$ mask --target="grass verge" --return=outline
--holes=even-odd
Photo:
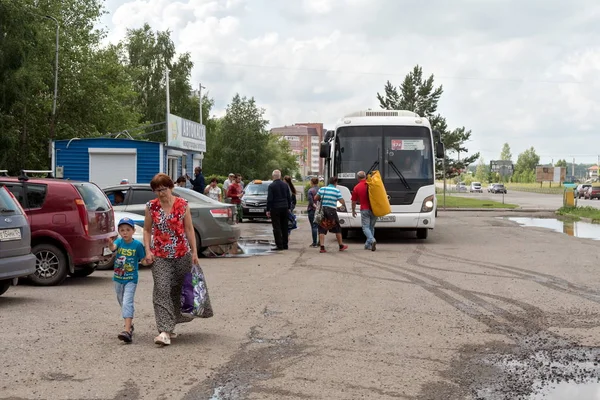
[[[446,208],[500,208],[513,209],[519,206],[512,204],[505,204],[496,201],[479,199],[459,196],[450,196],[446,195]],[[443,195],[437,194],[438,208],[442,209],[444,202]]]
[[[555,212],[559,215],[575,219],[583,218],[587,218],[592,220],[592,222],[596,223],[600,222],[600,209],[595,208],[587,206],[588,207],[563,207]]]
[[[554,183],[551,188],[547,182],[542,186],[538,183],[506,183],[505,186],[508,191],[518,191],[535,193],[546,194],[563,194],[565,189],[565,188]]]

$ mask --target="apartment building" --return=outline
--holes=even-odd
[[[292,152],[296,157],[299,166],[300,172],[303,177],[309,175],[322,175],[323,163],[319,156],[319,147],[323,137],[323,123],[297,123],[293,125],[273,128],[270,133],[281,136],[289,142]]]

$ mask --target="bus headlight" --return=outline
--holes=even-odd
[[[421,212],[430,212],[433,210],[434,204],[434,195],[432,195],[425,198],[422,204]]]
[[[337,211],[341,212],[345,212],[346,210],[346,209],[342,204],[341,202],[337,201],[336,207]]]

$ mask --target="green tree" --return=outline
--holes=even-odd
[[[0,167],[7,166],[13,173],[22,168],[49,168],[48,147],[51,130],[55,69],[54,65],[56,25],[54,21],[44,16],[49,15],[58,20],[60,31],[58,82],[58,96],[55,121],[54,138],[83,137],[103,133],[137,120],[138,115],[131,103],[135,97],[131,83],[117,55],[118,49],[111,47],[104,49],[99,46],[104,33],[94,28],[103,12],[101,0],[65,0],[60,2],[19,0],[0,1],[0,89],[0,146],[3,150],[0,155]]]
[[[503,160],[508,161],[512,160],[512,155],[511,151],[510,146],[508,143],[504,143],[503,147],[500,154],[500,160]]]
[[[477,166],[475,174],[475,180],[480,182],[484,182],[487,180],[489,173],[489,168],[485,163],[483,158],[480,158],[478,163]]]
[[[266,129],[268,121],[264,119],[264,110],[257,106],[254,98],[249,99],[236,94],[227,108],[226,114],[218,124],[219,131],[215,143],[219,151],[218,153],[207,153],[207,158],[214,158],[209,163],[216,168],[214,172],[231,171],[239,172],[245,177],[252,179],[262,177],[260,167],[268,161],[265,157],[265,150],[269,142],[269,134]]]
[[[567,161],[564,159],[560,159],[553,165],[556,167],[568,167]]]
[[[446,174],[450,177],[456,176],[473,162],[479,158],[479,153],[460,158],[461,153],[468,153],[465,143],[470,139],[472,132],[463,127],[452,130],[448,128],[446,120],[437,112],[438,102],[443,92],[443,86],[435,87],[433,74],[426,79],[423,78],[423,70],[418,64],[405,77],[400,87],[395,87],[388,81],[384,87],[384,94],[377,93],[377,95],[381,108],[391,110],[409,110],[429,119],[433,131],[439,135],[446,148]],[[442,171],[442,162],[438,159],[436,169]],[[450,156],[456,154],[456,159]]]
[[[534,147],[532,147],[519,154],[517,161],[514,168],[516,177],[515,178],[517,182],[535,182],[535,170],[537,165],[539,165],[540,157],[536,153]]]
[[[123,58],[130,72],[134,89],[137,94],[136,105],[141,113],[143,122],[147,124],[164,122],[166,118],[166,71],[169,70],[170,113],[191,120],[198,121],[199,99],[190,95],[192,90],[190,82],[191,71],[193,64],[189,53],[182,53],[176,59],[176,50],[169,31],[153,31],[147,22],[142,28],[128,30],[126,38],[122,44],[124,52]],[[164,141],[165,136],[164,132],[158,132],[148,136],[150,140]]]

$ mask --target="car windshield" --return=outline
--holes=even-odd
[[[75,185],[82,198],[88,211],[107,211],[111,209],[109,201],[103,191],[99,189],[96,185],[89,183],[83,183]]]
[[[481,183],[477,182],[474,182],[473,185],[476,186],[481,186]]]
[[[21,214],[21,210],[20,207],[13,198],[8,190],[3,186],[0,189],[0,213]]]
[[[268,188],[269,184],[265,183],[260,183],[262,184],[252,184],[248,185],[244,192],[248,195],[267,195],[268,193]]]

